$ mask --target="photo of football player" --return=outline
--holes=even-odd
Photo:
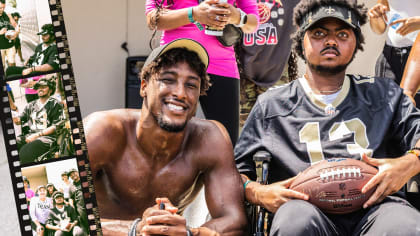
[[[57,70],[59,66],[57,47],[55,43],[54,29],[52,24],[46,24],[42,26],[40,33],[38,32],[42,39],[42,43],[36,46],[34,54],[25,61],[24,66],[12,66],[7,68],[6,72],[6,76],[9,77],[15,75],[24,75],[34,74],[37,72],[47,72]]]
[[[20,84],[19,80],[7,82],[15,93],[15,103],[19,110],[12,113],[20,160],[22,164],[37,162],[65,156],[69,156],[74,154],[73,141],[72,141],[68,111],[67,112],[66,102],[56,90],[57,79],[61,81],[61,75],[55,73],[42,76],[32,87],[37,91],[38,98],[28,103],[25,97],[24,89],[19,86]]]
[[[10,13],[5,12],[6,4],[5,0],[0,0],[0,48],[3,64],[3,66],[15,66],[15,59],[16,51],[14,45],[14,40],[18,37],[20,30],[17,24]]]

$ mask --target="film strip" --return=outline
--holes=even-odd
[[[34,200],[43,202],[43,190],[54,201],[59,198],[59,194],[49,195],[49,185],[55,187],[62,184],[64,190],[56,191],[68,193],[63,195],[64,201],[71,201],[79,218],[80,228],[85,231],[87,235],[102,235],[99,217],[87,152],[81,115],[64,21],[62,7],[60,0],[45,0],[44,9],[49,8],[50,19],[39,19],[35,22],[44,21],[52,26],[56,48],[56,60],[58,67],[47,71],[35,71],[44,65],[27,67],[32,72],[27,74],[23,71],[17,75],[9,73],[14,67],[7,57],[3,57],[1,62],[4,70],[0,70],[1,82],[1,119],[8,161],[18,213],[21,235],[33,235],[33,231],[38,230],[38,225],[33,222],[31,214],[35,214],[31,207]],[[51,122],[54,126],[53,135],[49,134],[49,126],[32,136],[31,131],[28,136],[23,136],[25,127],[22,125],[25,115],[36,102],[27,102],[31,94],[26,93],[17,98],[11,95],[15,91],[22,91],[22,84],[32,84],[32,88],[42,90],[43,86],[47,87],[49,92],[53,88],[61,90],[61,99],[49,99],[41,109],[47,109],[51,103],[52,110],[47,110],[46,123],[48,124],[53,109],[63,109],[56,111],[58,118]],[[50,144],[48,151],[34,159],[24,159],[43,148],[35,146],[28,147],[27,143],[35,144],[34,140],[40,140],[42,144]],[[43,36],[49,34],[42,24],[37,35],[44,40]],[[34,192],[36,186],[37,196],[29,198],[28,193],[29,189]],[[29,125],[30,131],[38,127],[36,121]],[[71,184],[66,187],[65,176]],[[25,19],[29,22],[32,15],[28,15]],[[18,26],[23,30],[26,25],[22,24]],[[28,7],[25,2],[25,11],[28,12]],[[25,28],[28,33],[31,27]],[[38,93],[38,98],[43,97]],[[57,132],[60,126],[60,134]],[[55,203],[50,207],[55,207]],[[63,228],[65,232],[67,226]]]

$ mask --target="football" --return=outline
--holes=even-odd
[[[376,168],[356,159],[342,158],[333,158],[318,162],[299,174],[289,188],[299,192],[305,193],[309,195],[309,201],[326,213],[335,214],[346,214],[360,209],[369,198],[375,190],[375,187],[364,194],[360,193],[363,187],[378,171]]]
[[[11,38],[15,33],[15,31],[13,30],[9,30],[5,33],[5,37],[8,39],[12,39]]]

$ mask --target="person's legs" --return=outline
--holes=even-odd
[[[15,47],[12,47],[6,50],[6,54],[8,66],[14,66],[16,65],[15,60],[16,55],[16,51]]]
[[[240,80],[240,127],[244,127],[243,126],[248,116],[257,100],[258,96],[267,90],[267,88],[264,88],[257,85],[252,81],[245,78]]]
[[[321,212],[321,210],[310,203],[302,200],[290,200],[281,206],[276,212],[272,222],[272,226],[270,232],[270,236],[285,235],[292,235],[296,236],[300,235],[304,236],[311,235],[313,236],[318,235],[326,236],[327,235],[344,235],[325,214]]]
[[[397,79],[395,74],[392,70],[390,63],[387,59],[391,57],[391,50],[389,46],[385,45],[383,50],[376,62],[375,71],[375,77],[385,78],[389,78],[394,80],[395,81]]]
[[[390,235],[395,236],[399,235],[404,236],[420,235],[420,213],[405,200],[398,197],[387,197],[383,202],[372,207],[362,219],[356,227],[352,235]]]
[[[50,147],[50,142],[44,142],[38,138],[39,139],[37,139],[30,143],[26,143],[26,144],[22,146],[19,152],[19,156],[22,164],[34,162],[36,158],[49,151]]]
[[[220,121],[218,122],[222,123],[227,130],[230,136],[233,145],[235,145],[239,132],[239,79],[220,76],[209,74],[212,85],[205,96],[200,96],[200,103],[204,114],[206,119]]]

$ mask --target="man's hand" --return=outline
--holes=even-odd
[[[256,184],[255,191],[255,196],[258,203],[270,212],[275,213],[280,206],[288,201],[292,199],[296,199],[309,200],[309,196],[303,193],[298,192],[290,189],[288,189],[296,177],[295,177],[282,181],[278,182],[268,185],[261,185],[254,182],[249,184]]]
[[[7,31],[7,27],[6,29],[5,27],[0,30],[0,35],[4,35]]]
[[[396,32],[397,33],[403,36],[404,36],[415,31],[420,30],[420,16],[416,16],[414,17],[410,17],[397,20],[391,23],[390,26],[398,24],[402,24],[398,29]]]
[[[34,141],[39,137],[42,136],[38,133],[36,133],[31,135],[30,135],[25,139],[26,143],[30,143]]]
[[[368,200],[364,203],[363,207],[366,208],[382,201],[388,196],[400,190],[408,181],[411,177],[415,175],[417,171],[415,170],[416,166],[413,161],[418,161],[417,157],[413,157],[413,154],[408,154],[399,158],[393,158],[381,159],[371,158],[364,154],[362,156],[363,161],[371,165],[378,167],[379,171],[362,189],[362,194],[367,192],[374,187],[377,186],[376,190]]]
[[[390,9],[386,5],[379,3],[369,9],[368,14],[369,18],[382,18],[386,23],[388,20],[386,14]]]
[[[32,72],[32,68],[27,68],[22,71],[22,75],[27,75],[31,73]]]
[[[178,209],[172,205],[168,198],[156,198],[156,205],[150,208],[146,209],[143,215],[142,222],[140,225],[141,229],[141,233],[143,236],[156,235],[166,235],[183,236],[187,235],[186,222],[185,218],[177,214]],[[165,206],[164,210],[159,209],[159,206],[162,202]]]
[[[206,0],[201,3],[193,8],[193,18],[198,22],[217,29],[223,29],[228,22],[229,18],[230,18],[231,12],[227,7],[225,3],[218,4],[218,0]]]

